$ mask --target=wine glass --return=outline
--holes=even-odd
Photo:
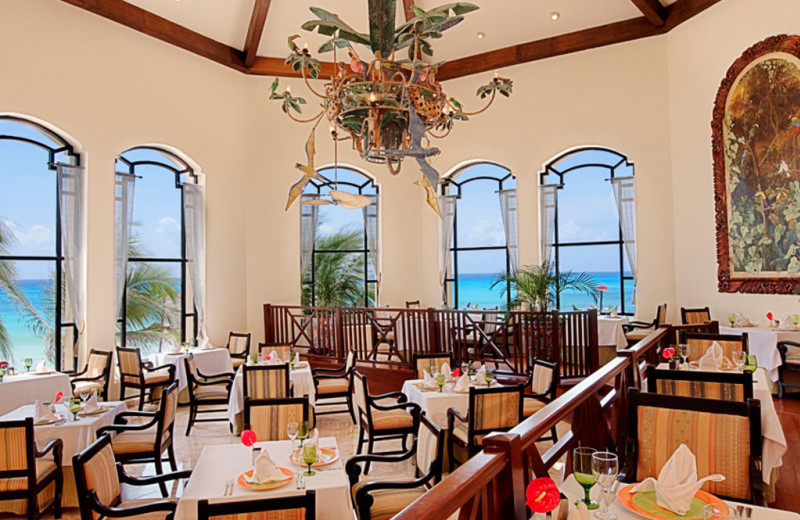
[[[792,314],[791,316],[791,320],[796,329],[799,323],[800,325],[800,314]]]
[[[573,473],[576,480],[585,490],[585,497],[576,501],[576,505],[581,502],[585,503],[588,509],[596,509],[600,506],[597,502],[590,499],[590,490],[596,482],[596,478],[593,473],[592,468],[592,455],[597,451],[593,449],[585,447],[579,447],[573,450]]]
[[[689,345],[684,343],[678,345],[678,351],[680,356],[682,360],[682,364],[686,365],[688,357],[689,353]]]
[[[436,381],[439,388],[438,392],[442,392],[443,391],[443,387],[445,383],[445,374],[441,373],[440,373],[436,375]]]
[[[308,421],[304,421],[299,424],[298,435],[299,440],[300,438],[300,445],[303,449],[303,444],[305,439],[309,437],[309,430],[310,430]]]
[[[288,422],[287,425],[287,435],[291,441],[291,451],[294,452],[295,441],[298,435],[300,426],[298,422]]]
[[[735,322],[737,317],[735,313],[730,313],[728,317],[729,320],[731,324],[731,327],[734,327]]]
[[[29,372],[31,368],[33,363],[33,359],[31,358],[25,358],[24,361],[24,366],[26,367],[26,371]]]
[[[303,446],[302,453],[303,461],[307,464],[308,468],[307,472],[302,473],[306,476],[312,476],[317,473],[312,470],[312,466],[316,461],[317,454],[316,451],[316,445],[312,443],[308,443],[310,444]]]
[[[465,362],[463,363],[461,363],[460,367],[462,376],[464,374],[470,375],[469,374],[469,364]]]
[[[91,393],[89,389],[84,387],[82,387],[79,392],[80,397],[83,402],[85,403],[88,399]]]
[[[291,350],[289,359],[290,369],[292,370],[294,369],[296,362],[296,354],[293,350],[292,352]]]
[[[493,374],[491,370],[486,370],[485,373],[484,378],[487,385],[487,387],[491,385],[493,378]]]
[[[69,410],[73,415],[73,421],[78,421],[78,414],[81,410],[81,400],[74,398],[70,400],[69,406]]]
[[[617,454],[609,452],[596,452],[591,455],[591,461],[592,473],[596,481],[601,487],[604,498],[601,502],[602,506],[601,511],[595,512],[594,516],[603,520],[615,520],[617,515],[608,509],[605,497],[616,479],[619,471]]]

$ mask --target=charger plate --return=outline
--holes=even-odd
[[[669,520],[673,519],[696,520],[703,520],[703,507],[711,503],[715,508],[715,514],[711,519],[716,520],[723,520],[727,518],[729,510],[726,504],[714,496],[701,490],[696,493],[690,509],[687,514],[682,516],[665,509],[657,505],[655,492],[645,492],[631,493],[636,484],[631,484],[621,488],[618,492],[619,503],[625,508],[645,518],[653,520]]]
[[[239,476],[237,482],[242,487],[249,490],[260,491],[264,491],[280,487],[288,483],[293,479],[294,472],[288,468],[278,467],[287,477],[283,480],[277,480],[261,484],[248,482],[246,479],[252,477],[253,473],[252,469],[245,472]]]
[[[339,459],[339,454],[336,450],[329,448],[320,448],[322,455],[322,460],[316,462],[312,464],[312,467],[324,466],[332,463]],[[297,449],[292,452],[290,457],[290,461],[297,466],[307,467],[306,463],[302,461],[301,450]]]

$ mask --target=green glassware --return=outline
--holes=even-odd
[[[311,443],[310,444],[303,446],[302,453],[303,457],[303,461],[307,464],[308,468],[307,472],[302,473],[306,476],[312,476],[316,474],[312,469],[313,462],[316,462],[316,448],[315,444]]]
[[[737,317],[735,313],[730,313],[729,316],[729,320],[731,324],[732,328],[734,325]]]
[[[585,493],[585,497],[576,501],[576,505],[581,502],[585,503],[588,509],[596,509],[600,506],[597,502],[590,499],[590,490],[597,482],[592,470],[592,455],[596,450],[584,447],[578,447],[573,452],[573,473],[576,480],[584,489]]]
[[[70,399],[69,410],[73,415],[73,421],[78,421],[78,414],[81,410],[81,403],[80,399]]]
[[[438,392],[442,392],[445,381],[445,375],[441,373],[438,373],[436,377],[437,384],[439,388]]]
[[[488,386],[490,386],[493,380],[493,375],[492,371],[486,369],[484,378],[487,385]]]
[[[309,432],[309,424],[306,420],[300,424],[298,431],[298,437],[300,441],[300,447],[303,448],[304,439],[308,438]]]
[[[27,369],[25,370],[29,372],[31,368],[33,363],[33,359],[31,358],[25,358],[24,360],[24,364],[26,368]]]

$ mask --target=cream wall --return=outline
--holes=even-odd
[[[781,34],[797,34],[800,17],[800,4],[795,0],[724,0],[668,34],[669,93],[671,138],[672,182],[675,204],[673,213],[675,225],[675,273],[677,302],[685,307],[710,305],[713,317],[725,322],[730,312],[741,311],[752,320],[766,325],[765,312],[770,311],[779,317],[784,313],[797,313],[800,309],[797,296],[783,295],[758,295],[717,292],[715,225],[710,121],[717,91],[730,66],[747,48],[769,36]]]

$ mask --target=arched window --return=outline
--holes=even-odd
[[[446,257],[449,263],[444,277],[446,302],[453,308],[461,309],[478,306],[482,308],[509,308],[512,297],[510,286],[506,286],[505,296],[500,285],[491,288],[500,271],[509,272],[516,268],[517,245],[516,238],[516,180],[508,168],[492,163],[476,163],[463,168],[443,180],[442,188],[443,236],[443,247],[450,252]],[[452,239],[448,240],[448,229]]]
[[[373,306],[376,302],[379,282],[378,251],[378,223],[379,207],[378,188],[368,176],[354,169],[339,166],[323,168],[317,171],[323,179],[313,179],[306,185],[301,203],[301,271],[303,291],[302,297],[304,305],[328,306]],[[346,202],[332,198],[330,194],[331,190],[369,197],[373,204],[357,209],[348,209]]]
[[[0,356],[21,371],[26,358],[36,365],[44,357],[49,366],[58,370],[74,368],[76,361],[77,330],[68,301],[68,286],[64,263],[64,238],[59,211],[59,165],[81,166],[79,154],[65,138],[38,123],[14,116],[0,116]]]
[[[556,272],[588,273],[594,278],[602,292],[604,312],[616,306],[620,313],[632,314],[634,310],[632,299],[635,287],[635,222],[633,192],[634,167],[624,155],[609,149],[586,147],[567,151],[550,162],[540,174],[542,222],[542,247],[544,259],[550,261]],[[599,305],[590,295],[564,291],[557,301],[558,309],[567,310]]]
[[[118,333],[120,344],[156,352],[164,342],[182,342],[197,337],[198,329],[197,309],[194,305],[193,284],[189,283],[189,254],[191,248],[187,247],[187,223],[185,217],[187,186],[197,186],[197,175],[191,166],[176,154],[158,147],[143,146],[133,148],[121,154],[116,161],[117,193],[117,224],[116,243],[118,259],[127,257],[123,293],[119,304]],[[121,214],[130,219],[128,230],[120,221]],[[128,247],[124,246],[127,231],[129,235]]]

